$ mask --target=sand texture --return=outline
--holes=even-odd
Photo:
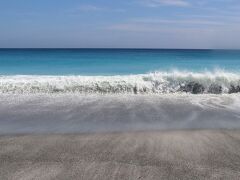
[[[37,180],[48,180],[52,179],[61,180],[71,179],[96,180],[110,180],[115,179],[124,180],[145,179],[149,180],[170,179],[182,179],[186,180],[201,179],[224,179],[237,180],[240,176],[240,131],[236,130],[190,130],[186,131],[155,131],[128,133],[110,133],[88,134],[22,135],[0,136],[0,180],[28,180],[32,179]]]

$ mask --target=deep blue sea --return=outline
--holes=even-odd
[[[5,93],[59,93],[63,92],[78,93],[132,93],[136,94],[189,92],[194,94],[207,93],[221,94],[222,93],[235,93],[240,92],[240,51],[234,50],[174,50],[152,49],[0,49],[0,92]]]
[[[193,71],[193,72],[206,70],[211,71],[215,69],[221,69],[231,71],[240,71],[240,51],[220,50],[172,50],[150,49],[0,49],[0,74],[3,75],[117,75],[142,74],[157,71],[167,71],[175,69],[182,70]]]

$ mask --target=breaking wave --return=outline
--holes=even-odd
[[[231,72],[222,71],[204,72],[200,73],[181,71],[174,71],[170,72],[157,72],[137,75],[107,76],[40,76],[36,75],[26,76],[19,75],[9,76],[0,76],[0,93],[86,93],[113,94],[117,93],[126,94],[148,94],[183,93],[201,94],[208,93],[213,94],[236,93],[240,92],[240,74]]]

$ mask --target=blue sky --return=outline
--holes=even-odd
[[[0,0],[0,47],[60,47],[65,48],[69,47],[78,48],[86,47],[107,48],[207,48],[240,48],[240,1],[238,0],[148,0],[62,0],[26,0],[22,1],[18,0]]]

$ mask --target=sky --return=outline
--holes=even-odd
[[[240,0],[23,0],[0,0],[0,48],[170,48],[213,49],[240,49]]]

